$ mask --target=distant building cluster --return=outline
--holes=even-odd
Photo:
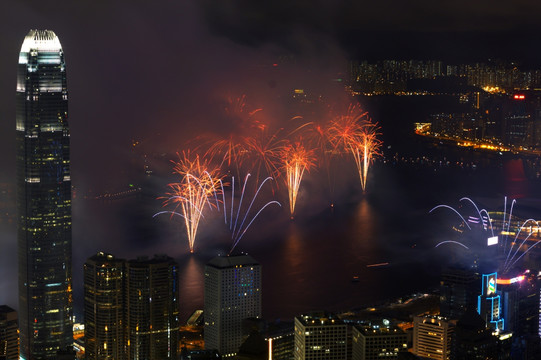
[[[434,137],[442,140],[463,141],[459,145],[476,147],[490,150],[524,152],[533,151],[536,155],[541,149],[541,91],[524,90],[513,92],[509,94],[478,92],[471,95],[473,105],[467,112],[441,113],[431,114],[425,122],[417,124],[417,133]]]
[[[353,91],[363,94],[373,95],[380,94],[402,94],[413,93],[423,90],[429,90],[429,83],[415,80],[441,80],[441,84],[445,84],[444,89],[432,90],[432,92],[448,92],[457,93],[466,90],[467,86],[482,88],[495,88],[507,90],[520,89],[532,89],[541,87],[541,70],[521,70],[517,63],[498,61],[490,61],[486,63],[462,64],[448,64],[442,61],[398,60],[384,60],[373,63],[365,61],[350,61],[348,72],[348,79]]]

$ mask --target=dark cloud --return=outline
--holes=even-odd
[[[243,45],[255,47],[270,43],[276,44],[294,54],[327,55],[327,44],[339,45],[350,57],[367,59],[394,58],[442,58],[460,61],[471,61],[489,57],[506,58],[525,58],[527,63],[541,60],[541,54],[535,51],[535,33],[540,31],[538,19],[541,12],[540,3],[523,0],[515,2],[482,0],[473,2],[465,0],[451,1],[438,1],[422,0],[406,2],[391,0],[373,2],[361,1],[281,1],[257,2],[242,0],[216,1],[207,0],[200,2],[207,23],[214,35],[226,37]]]

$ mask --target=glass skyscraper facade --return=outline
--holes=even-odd
[[[19,304],[20,358],[25,360],[44,359],[55,359],[58,349],[64,349],[73,343],[72,330],[72,279],[71,262],[72,252],[71,229],[71,190],[68,115],[68,98],[66,82],[66,70],[63,51],[58,38],[52,30],[31,30],[24,39],[19,57],[16,98],[17,182],[18,255],[19,271]]]

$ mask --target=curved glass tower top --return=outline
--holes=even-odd
[[[64,56],[58,37],[50,30],[31,30],[25,38],[20,51],[17,78],[17,104],[16,121],[17,153],[17,208],[18,232],[20,359],[54,359],[58,350],[64,349],[72,344],[71,234],[71,187],[67,92]]]
[[[57,52],[62,50],[60,42],[58,38],[54,32],[50,30],[30,30],[23,42],[21,49],[21,54],[27,53],[32,50]]]

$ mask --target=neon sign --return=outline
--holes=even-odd
[[[487,292],[487,296],[488,295],[495,293],[496,289],[496,279],[493,277],[488,280]]]
[[[508,279],[502,279],[498,278],[496,282],[497,284],[506,285],[507,285],[523,281],[525,278],[525,276],[523,275]]]

